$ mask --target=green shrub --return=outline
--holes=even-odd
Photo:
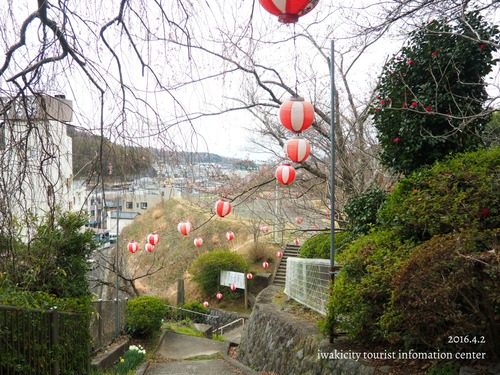
[[[403,243],[390,231],[376,231],[361,237],[347,248],[342,254],[339,261],[342,265],[341,271],[335,279],[335,285],[327,307],[331,313],[328,318],[330,321],[325,322],[325,327],[331,326],[332,322],[338,328],[347,332],[355,341],[362,342],[383,341],[383,335],[380,328],[380,319],[384,313],[385,305],[390,301],[392,293],[392,281],[394,272],[398,269],[402,261],[407,257],[413,246],[411,243]]]
[[[358,196],[350,198],[346,205],[344,210],[347,215],[349,220],[348,227],[349,232],[356,236],[363,234],[367,234],[371,228],[375,225],[378,211],[387,198],[387,192],[377,187],[373,187]]]
[[[476,351],[489,349],[489,354],[500,353],[500,292],[500,261],[497,255],[500,248],[500,229],[480,232],[473,230],[436,236],[415,248],[410,257],[392,277],[393,293],[391,304],[387,308],[387,314],[382,319],[382,325],[388,338],[395,342],[402,342],[408,347],[425,350]],[[450,335],[470,338],[484,336],[485,345],[463,342],[449,342]]]
[[[193,280],[199,284],[203,292],[207,295],[215,295],[220,288],[219,285],[219,275],[222,270],[237,272],[243,272],[248,269],[248,264],[242,256],[228,250],[217,250],[203,254],[193,262],[191,269],[191,273],[193,276]],[[229,293],[224,293],[224,299],[228,294]]]
[[[300,250],[299,257],[304,258],[311,258],[330,259],[330,233],[320,233],[310,238],[301,246]],[[335,255],[338,255],[345,249],[349,242],[350,238],[348,232],[336,232],[334,237],[335,247]]]
[[[157,297],[147,296],[141,296],[128,301],[127,306],[127,311],[125,323],[125,329],[132,337],[141,338],[148,338],[153,336],[156,332],[160,330],[162,324],[162,320],[166,313],[167,309],[163,301]]]
[[[419,171],[406,178],[402,179],[396,186],[379,213],[379,224],[390,230],[395,230],[397,234],[403,238],[424,241],[435,235],[450,233],[457,230],[474,229],[482,230],[496,228],[500,226],[500,154],[500,146],[485,150],[457,155],[444,161],[436,163],[432,168]]]

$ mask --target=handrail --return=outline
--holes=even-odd
[[[223,329],[236,323],[240,321],[242,321],[242,327],[244,327],[245,322],[245,318],[239,318],[235,320],[216,329],[215,331],[216,333],[219,329],[220,331],[220,335],[223,335]]]

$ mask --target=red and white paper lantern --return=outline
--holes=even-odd
[[[279,251],[277,252],[276,253],[276,257],[278,258],[282,258],[283,256],[283,252]]]
[[[177,229],[181,234],[185,236],[189,234],[192,229],[192,227],[191,223],[187,221],[188,222],[180,222],[177,227]]]
[[[285,101],[281,106],[279,115],[281,123],[288,129],[296,133],[299,133],[308,129],[311,125],[314,119],[314,109],[311,103],[298,96]]]
[[[151,244],[152,245],[157,245],[160,239],[159,235],[155,232],[151,232],[147,237],[147,242]]]
[[[225,236],[228,241],[232,241],[234,238],[234,233],[231,231],[227,231],[229,232],[226,232]]]
[[[294,243],[297,247],[300,243],[299,238],[298,240],[297,237],[294,241]]]
[[[148,242],[148,243],[145,244],[145,250],[150,253],[154,252],[155,248],[155,246]]]
[[[237,289],[235,284],[231,284],[230,288],[233,292],[234,291]]]
[[[231,207],[232,209],[231,203],[228,202],[222,199],[221,199],[217,201],[215,205],[215,210],[218,216],[222,217],[222,218],[226,216],[231,212]]]
[[[310,143],[308,140],[300,138],[289,139],[285,144],[284,149],[289,159],[296,163],[301,163],[309,157],[310,153]]]
[[[198,237],[194,239],[194,245],[197,247],[199,247],[203,245],[203,239],[200,237]]]
[[[265,260],[262,264],[263,268],[266,269],[269,267],[269,263],[266,261]]]
[[[209,302],[205,301],[203,304],[204,307],[207,308],[209,307]]]
[[[128,251],[132,253],[133,253],[137,252],[139,248],[139,244],[133,240],[131,240],[128,244]]]
[[[251,273],[247,273],[246,277],[248,281],[249,280],[253,279],[253,275]]]
[[[277,179],[281,184],[286,185],[287,185],[293,182],[295,178],[296,173],[294,168],[288,164],[283,164],[276,169],[275,175]]]
[[[274,15],[278,16],[278,21],[285,24],[289,23],[293,23],[297,22],[300,17],[310,12],[317,4],[319,0],[259,0],[260,3],[265,10]]]
[[[267,226],[262,226],[260,229],[261,232],[264,233],[268,233],[269,231],[269,227]]]
[[[303,218],[299,217],[296,217],[295,222],[296,220],[296,223],[300,225],[303,221]]]
[[[219,300],[221,300],[223,297],[222,293],[218,292],[216,295],[216,298]]]

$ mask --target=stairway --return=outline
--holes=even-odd
[[[292,243],[289,243],[285,245],[283,252],[283,257],[280,259],[274,274],[273,281],[273,285],[284,286],[286,279],[286,267],[287,261],[286,261],[288,257],[297,257],[300,250],[300,245],[296,245]]]

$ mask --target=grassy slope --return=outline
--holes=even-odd
[[[253,243],[253,235],[249,226],[245,226],[241,219],[235,219],[230,215],[222,219],[216,216],[211,218],[210,213],[202,210],[188,201],[173,199],[164,202],[150,209],[136,219],[134,223],[124,228],[122,235],[128,242],[131,238],[140,243],[139,251],[134,254],[124,252],[125,261],[127,262],[129,275],[139,276],[156,269],[162,263],[166,265],[164,269],[152,275],[137,280],[136,284],[141,293],[166,298],[175,304],[177,289],[177,278],[186,277],[186,302],[193,300],[202,301],[202,297],[195,283],[190,283],[187,271],[192,263],[202,252],[218,249],[227,249],[239,252],[246,256]],[[147,235],[155,230],[160,236],[160,241],[154,253],[149,253],[144,250]],[[193,230],[188,236],[182,236],[177,230],[178,222],[190,220],[193,226]],[[225,233],[230,230],[235,233],[235,238],[232,242],[226,240]],[[198,248],[192,242],[197,237],[201,237],[204,241],[203,245]],[[260,263],[251,265],[251,271],[260,272]],[[274,253],[275,246],[270,245],[269,255]]]

